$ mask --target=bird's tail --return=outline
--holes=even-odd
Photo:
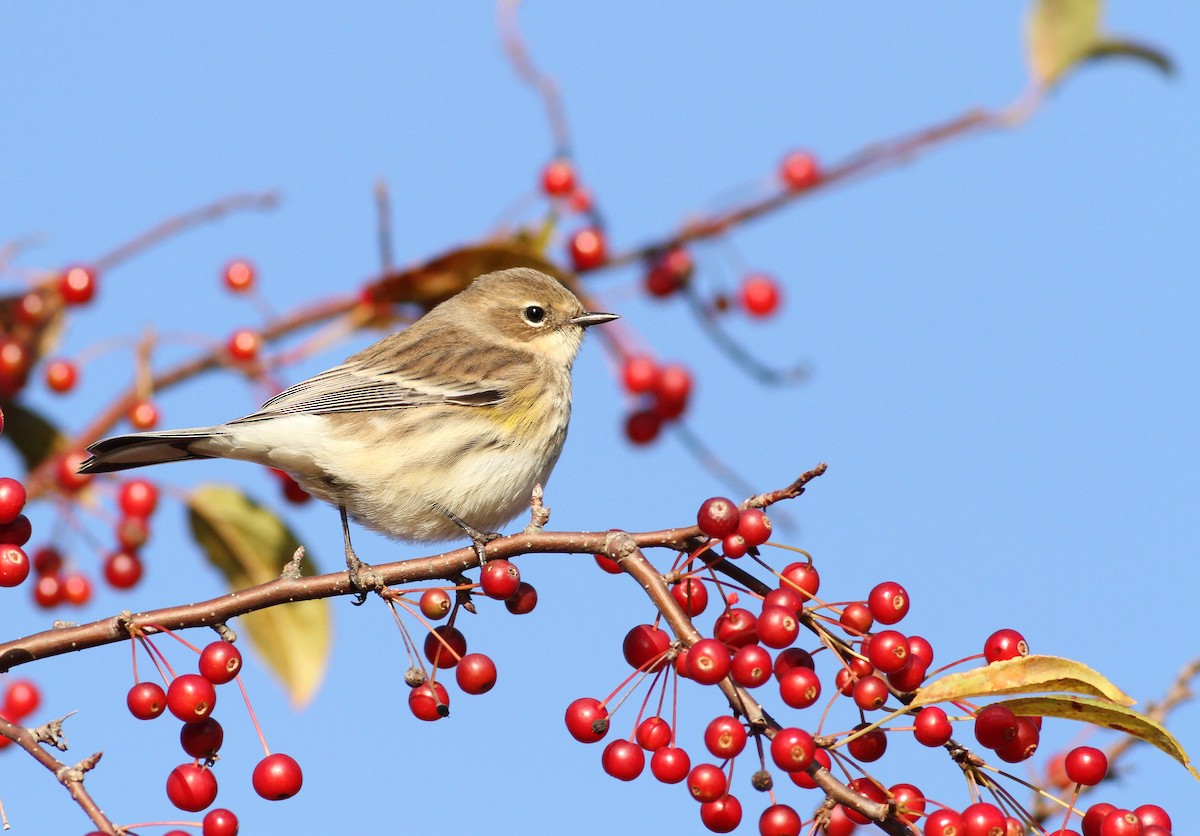
[[[202,442],[211,440],[216,428],[205,427],[161,432],[148,432],[124,435],[104,439],[90,446],[87,451],[93,455],[79,466],[78,473],[83,474],[111,472],[166,462],[213,458],[212,454],[202,452]]]

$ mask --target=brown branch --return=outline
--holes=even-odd
[[[115,834],[119,831],[99,807],[83,785],[84,774],[97,764],[102,753],[97,752],[72,767],[60,761],[42,747],[39,742],[39,734],[35,731],[9,721],[0,715],[0,734],[14,742],[54,775],[64,785],[71,796],[98,829],[107,834]]]
[[[505,52],[522,81],[534,88],[540,96],[547,115],[557,156],[566,157],[570,155],[570,137],[562,101],[557,85],[552,77],[538,70],[534,65],[517,26],[517,14],[518,0],[501,0],[497,6],[497,22]]]
[[[231,195],[201,207],[168,219],[160,224],[138,235],[95,260],[92,266],[99,272],[103,272],[155,245],[166,239],[192,228],[215,221],[231,213],[248,209],[259,210],[274,209],[279,203],[279,192],[269,191],[258,193],[246,193]]]
[[[820,180],[808,188],[795,190],[784,189],[757,200],[692,221],[672,235],[611,256],[604,266],[613,267],[645,261],[666,250],[682,246],[697,240],[719,237],[734,227],[780,209],[797,200],[809,197],[816,192],[870,173],[909,162],[919,153],[943,142],[972,134],[1003,129],[1012,125],[1012,120],[1006,112],[973,109],[948,121],[890,140],[871,144],[825,171]]]

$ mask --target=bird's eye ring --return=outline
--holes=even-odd
[[[530,325],[541,325],[545,319],[546,315],[545,309],[537,305],[528,305],[523,312],[524,318]]]

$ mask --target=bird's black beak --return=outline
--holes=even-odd
[[[571,319],[570,322],[585,328],[589,327],[593,325],[601,324],[618,319],[619,315],[610,313],[594,312],[587,312]]]

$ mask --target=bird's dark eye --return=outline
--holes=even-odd
[[[534,305],[530,305],[524,308],[524,317],[527,322],[534,325],[540,325],[544,320],[546,316],[546,311],[540,306]]]

